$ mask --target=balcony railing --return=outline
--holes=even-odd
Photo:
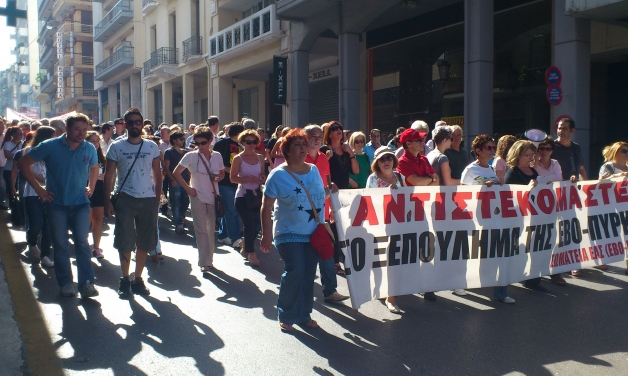
[[[81,36],[92,38],[93,36],[93,26],[88,24],[84,24],[77,22],[66,21],[59,26],[58,32],[62,32],[66,40],[72,31],[76,37],[78,33],[79,34],[86,34]]]
[[[120,48],[113,53],[108,57],[96,66],[95,71],[95,79],[102,80],[107,78],[121,68],[131,66],[134,64],[134,48],[129,46],[125,46]]]
[[[116,31],[123,25],[133,18],[133,5],[132,1],[126,0],[120,0],[102,19],[94,28],[94,40],[103,42],[106,38],[105,34],[109,31]]]
[[[191,56],[198,55],[202,55],[202,37],[198,36],[195,36],[183,41],[183,59],[186,60]]]
[[[160,4],[155,0],[142,0],[142,12],[146,15],[148,14],[158,6]]]
[[[237,23],[225,29],[209,40],[209,51],[210,59],[214,59],[229,52],[238,50],[245,53],[249,49],[242,49],[242,47],[249,45],[268,36],[278,38],[281,36],[280,27],[280,22],[276,18],[276,6],[274,5],[267,7]]]
[[[178,57],[177,59],[178,52],[178,48],[170,47],[162,47],[151,53],[151,69],[152,69],[161,65],[174,65],[178,64]]]
[[[92,88],[74,87],[66,87],[63,89],[64,97],[60,99],[57,95],[56,101],[57,103],[70,98],[93,97],[97,97],[97,90]],[[90,99],[92,98],[87,98]]]
[[[143,77],[146,77],[150,75],[151,65],[151,59],[150,59],[145,62],[144,61],[143,68]]]

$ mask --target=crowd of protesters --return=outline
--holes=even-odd
[[[163,258],[157,225],[159,213],[169,218],[175,234],[186,234],[186,211],[190,208],[198,253],[198,265],[205,274],[215,269],[213,256],[217,242],[237,248],[251,267],[259,266],[255,240],[261,235],[258,251],[269,252],[273,244],[284,261],[278,303],[280,328],[290,332],[295,324],[314,328],[319,326],[311,317],[314,279],[319,266],[324,301],[337,302],[349,298],[337,292],[337,276],[344,276],[340,244],[335,244],[333,258],[321,260],[310,244],[310,237],[320,222],[332,222],[328,195],[340,189],[373,188],[395,189],[407,186],[432,186],[521,184],[532,187],[557,181],[587,179],[579,145],[572,141],[576,126],[572,119],[562,119],[558,125],[556,141],[550,135],[534,142],[514,135],[503,135],[497,140],[486,134],[475,136],[468,151],[462,147],[462,127],[438,121],[432,131],[424,121],[416,121],[407,129],[401,126],[386,144],[381,131],[373,128],[368,134],[346,130],[336,121],[294,129],[278,126],[270,136],[250,118],[221,126],[218,117],[210,116],[204,124],[191,124],[185,132],[180,125],[154,125],[136,108],[130,108],[118,119],[95,126],[85,114],[75,114],[63,120],[8,123],[0,118],[0,208],[10,209],[13,227],[25,226],[28,255],[34,264],[54,269],[62,296],[97,296],[91,258],[112,257],[112,250],[101,249],[104,217],[115,217],[114,243],[121,266],[118,294],[122,298],[151,294],[141,276],[148,258],[156,262]],[[628,143],[617,142],[603,149],[604,162],[599,171],[599,179],[628,175]],[[78,273],[78,292],[75,286],[70,261],[68,229],[72,235]],[[506,303],[514,303],[505,286],[493,288],[493,299]],[[384,300],[391,313],[403,313],[393,295]],[[523,282],[531,290],[546,291],[538,277]],[[564,287],[566,281],[559,275],[551,275],[551,282]],[[436,301],[435,292],[425,292],[425,300]],[[133,279],[130,272],[133,252],[136,258]],[[468,294],[463,288],[451,292],[460,296]],[[336,226],[330,226],[337,240]],[[579,270],[573,270],[570,275],[579,276]]]

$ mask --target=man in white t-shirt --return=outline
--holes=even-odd
[[[127,298],[131,290],[134,294],[145,295],[150,294],[141,277],[149,251],[156,249],[158,240],[157,227],[157,213],[161,191],[160,151],[154,142],[142,139],[143,118],[139,108],[129,108],[124,115],[124,119],[128,137],[117,140],[111,145],[106,156],[107,162],[105,178],[105,213],[109,218],[115,211],[115,225],[114,246],[119,252],[122,274],[117,295],[121,298]],[[131,253],[137,249],[135,275],[134,281],[130,283],[129,276]],[[114,208],[110,198],[116,170],[118,176],[116,190],[118,198]]]

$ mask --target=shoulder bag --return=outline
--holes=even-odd
[[[122,183],[118,189],[116,193],[112,194],[110,198],[110,201],[114,208],[115,208],[121,190],[129,176],[140,154],[144,141],[143,139],[140,144],[140,146],[134,160],[125,177]]]
[[[321,223],[314,203],[308,191],[302,182],[291,172],[284,168],[284,170],[290,174],[299,184],[302,187],[306,194],[310,203],[315,219],[318,224],[315,230],[310,236],[310,244],[317,253],[321,260],[327,260],[334,256],[334,247],[335,239],[329,223],[325,222]]]
[[[214,190],[215,204],[214,202],[215,208],[216,218],[219,219],[223,218],[225,214],[225,209],[222,197],[218,193],[215,181],[212,177],[208,164],[203,155],[199,151],[198,153],[199,157],[203,163],[207,171],[209,179],[212,183],[213,189]],[[214,152],[210,150],[210,160]]]

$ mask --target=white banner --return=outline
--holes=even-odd
[[[532,278],[624,260],[628,230],[628,180],[614,179],[610,180],[543,184],[531,189],[526,186],[509,185],[488,187],[483,186],[419,187],[343,190],[331,197],[343,252],[352,305],[356,310],[362,304],[374,299],[424,292],[506,285]]]

